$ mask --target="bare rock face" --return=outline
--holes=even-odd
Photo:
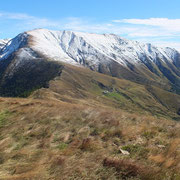
[[[120,148],[119,147],[120,152],[124,155],[129,155],[131,154],[127,151]]]

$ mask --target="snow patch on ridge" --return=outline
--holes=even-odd
[[[0,48],[0,60],[8,58],[10,55],[18,50],[22,47],[24,47],[27,43],[28,38],[28,34],[26,33],[22,33],[20,34],[13,39],[9,40],[2,48],[1,50]]]
[[[7,44],[10,39],[3,39],[1,40],[0,41],[0,52],[2,48]]]

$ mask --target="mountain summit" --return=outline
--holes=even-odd
[[[38,29],[26,32],[25,32],[8,41],[4,40],[0,40],[0,76],[1,94],[6,94],[3,87],[8,87],[9,84],[16,86],[15,81],[25,73],[24,78],[28,78],[25,82],[33,81],[31,80],[35,78],[32,75],[36,71],[38,71],[38,76],[43,76],[45,72],[42,68],[42,64],[44,65],[51,75],[49,75],[48,80],[56,76],[60,72],[56,69],[60,68],[59,62],[67,64],[66,63],[77,66],[82,66],[90,68],[92,70],[115,77],[122,78],[146,85],[155,85],[176,93],[180,93],[180,54],[177,50],[170,48],[162,48],[151,45],[125,39],[113,34],[98,34],[67,31],[52,31],[45,29]],[[29,80],[28,72],[32,76]],[[55,69],[49,68],[51,65]],[[42,81],[47,81],[44,77]]]
[[[168,61],[176,65],[177,57],[180,54],[175,49],[169,48],[162,48],[156,47],[150,44],[145,44],[125,39],[117,35],[113,34],[99,34],[87,33],[68,31],[52,31],[45,29],[35,29],[37,30],[30,31],[20,34],[16,37],[7,42],[8,41],[2,41],[0,59],[4,59],[21,48],[25,47],[25,45],[29,45],[33,50],[54,60],[62,61],[67,63],[87,65],[95,69],[98,69],[99,64],[104,63],[108,63],[114,61],[124,66],[128,67],[128,63],[134,64],[143,63],[147,62],[145,56],[150,60],[155,63],[157,63],[157,58],[163,59],[161,60],[166,63]]]

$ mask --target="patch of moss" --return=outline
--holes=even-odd
[[[6,125],[7,121],[7,118],[12,114],[7,110],[0,112],[0,128],[4,127]]]
[[[151,131],[146,131],[141,135],[144,137],[149,140],[150,139],[151,139],[155,136],[155,132]]]
[[[131,156],[137,156],[143,158],[145,158],[147,155],[149,151],[148,149],[139,144],[129,144],[127,145],[122,147],[122,149],[129,152]]]
[[[15,147],[14,150],[18,150],[21,149],[28,144],[29,138],[28,137],[20,136],[22,137],[17,137],[19,138],[17,142],[18,142]]]
[[[69,146],[67,144],[62,142],[63,143],[61,143],[56,147],[60,150],[64,150]]]

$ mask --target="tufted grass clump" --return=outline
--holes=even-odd
[[[5,126],[7,122],[7,118],[12,114],[7,110],[3,110],[5,111],[1,111],[0,114],[0,128],[1,128]]]

